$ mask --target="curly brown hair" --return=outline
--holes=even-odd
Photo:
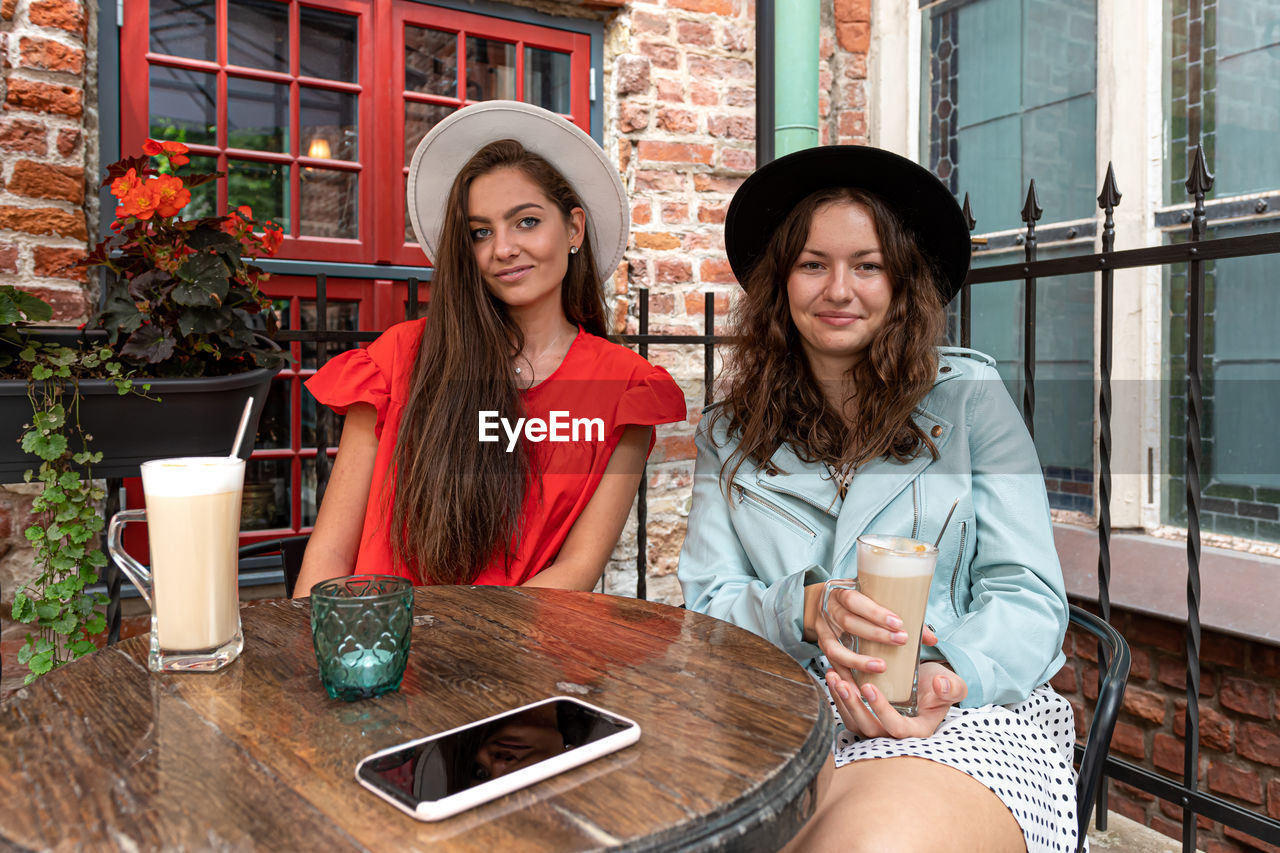
[[[517,168],[537,184],[565,217],[584,204],[567,180],[545,159],[511,139],[486,144],[459,172],[449,193],[431,288],[431,300],[383,497],[390,516],[391,544],[395,562],[406,567],[419,583],[469,583],[494,558],[512,559],[526,491],[538,481],[524,442],[518,443],[514,453],[503,452],[499,445],[476,442],[476,412],[493,411],[512,421],[525,415],[510,359],[524,348],[523,334],[501,301],[487,290],[473,250],[467,204],[473,180],[498,168]],[[570,255],[560,295],[566,319],[594,335],[606,337],[606,309],[588,228],[578,253]]]
[[[749,271],[732,321],[738,342],[730,349],[722,403],[710,416],[728,418],[728,433],[738,439],[738,446],[721,471],[726,486],[746,460],[765,466],[781,445],[788,444],[804,462],[825,462],[850,473],[872,459],[888,456],[904,462],[927,450],[936,459],[936,446],[911,418],[915,409],[933,386],[937,369],[937,348],[944,330],[943,275],[884,200],[860,189],[842,187],[823,189],[801,200],[774,232],[764,253]],[[811,369],[789,309],[787,279],[805,245],[813,217],[824,205],[857,204],[870,210],[893,292],[884,322],[848,374],[852,391],[849,420],[828,400]]]

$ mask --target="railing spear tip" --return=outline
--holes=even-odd
[[[966,191],[964,199],[962,210],[968,230],[971,232],[976,228],[976,220],[973,214],[970,199],[970,195]]]
[[[1022,221],[1029,225],[1041,218],[1043,211],[1038,201],[1038,197],[1035,186],[1035,180],[1031,178],[1029,185],[1024,206],[1021,213]]]
[[[1101,191],[1097,199],[1100,208],[1109,211],[1118,205],[1122,197],[1114,173],[1113,164],[1109,162]]]
[[[1193,196],[1202,196],[1206,194],[1212,189],[1214,182],[1214,175],[1209,171],[1203,144],[1196,144],[1185,185],[1188,193]]]

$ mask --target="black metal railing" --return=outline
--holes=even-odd
[[[1190,233],[1187,242],[1116,251],[1114,213],[1122,198],[1110,164],[1097,202],[1103,217],[1100,252],[1038,260],[1036,224],[1043,214],[1031,181],[1022,212],[1024,257],[1021,262],[972,269],[959,297],[958,338],[962,347],[971,345],[972,287],[999,282],[1023,282],[1023,417],[1031,431],[1036,402],[1036,289],[1040,279],[1083,273],[1099,273],[1101,302],[1097,405],[1099,431],[1096,449],[1098,504],[1098,603],[1101,618],[1110,621],[1110,561],[1112,473],[1112,388],[1115,270],[1187,264],[1186,510],[1187,514],[1186,726],[1183,779],[1174,780],[1112,755],[1105,760],[1105,775],[1182,807],[1184,853],[1196,850],[1196,815],[1202,815],[1272,845],[1280,842],[1280,822],[1200,790],[1198,772],[1200,657],[1201,447],[1205,262],[1280,252],[1280,232],[1206,240],[1205,196],[1213,185],[1202,150],[1197,147],[1186,186],[1194,206],[1189,217]],[[714,294],[704,293],[703,334],[651,334],[648,289],[639,289],[637,332],[617,336],[622,343],[635,346],[647,358],[651,346],[694,345],[703,347],[705,406],[712,397],[715,347],[730,342],[726,336],[715,334]],[[317,342],[319,364],[326,358],[326,344],[350,344],[374,340],[378,333],[326,330],[325,276],[316,276],[317,329],[280,332],[279,340]],[[636,596],[647,597],[647,476],[641,478],[637,515]],[[334,445],[332,427],[317,425],[317,457],[327,462],[327,449]],[[408,279],[407,319],[418,315],[418,279]],[[1106,781],[1097,799],[1098,827],[1106,827]],[[964,211],[971,230],[977,227],[966,195]],[[1096,234],[1096,226],[1078,229],[1085,238]],[[324,486],[318,482],[317,504]]]

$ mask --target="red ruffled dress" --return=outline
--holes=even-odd
[[[534,467],[541,473],[541,486],[527,490],[516,554],[508,567],[500,555],[480,572],[474,584],[519,585],[553,563],[572,527],[596,490],[613,451],[627,425],[654,425],[685,420],[686,408],[683,394],[669,374],[629,350],[580,329],[561,364],[551,376],[521,394],[526,418],[544,421],[556,439],[531,442]],[[352,349],[333,358],[304,384],[317,400],[341,415],[354,403],[370,403],[376,408],[378,445],[371,496],[367,504],[355,572],[412,576],[405,566],[395,564],[391,553],[389,523],[380,491],[386,481],[426,319],[393,325],[366,349]],[[494,417],[482,424],[480,413],[465,413],[476,420],[477,442],[483,431],[505,450],[509,440],[505,427]]]

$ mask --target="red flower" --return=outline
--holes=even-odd
[[[141,183],[135,169],[130,168],[124,176],[116,179],[111,186],[111,192],[117,198],[122,199]]]
[[[143,152],[149,156],[156,156],[161,154],[164,150],[162,144],[155,140],[148,138],[143,145]]]
[[[181,178],[174,176],[158,176],[147,183],[154,185],[156,197],[156,212],[161,216],[170,217],[175,215],[190,202],[191,198],[190,192],[185,186]]]
[[[156,193],[154,181],[136,184],[122,199],[122,205],[118,208],[117,215],[132,216],[146,221],[155,213],[159,200]]]
[[[281,227],[268,224],[264,228],[263,244],[265,252],[269,256],[273,256],[278,249],[283,239],[283,232]]]

